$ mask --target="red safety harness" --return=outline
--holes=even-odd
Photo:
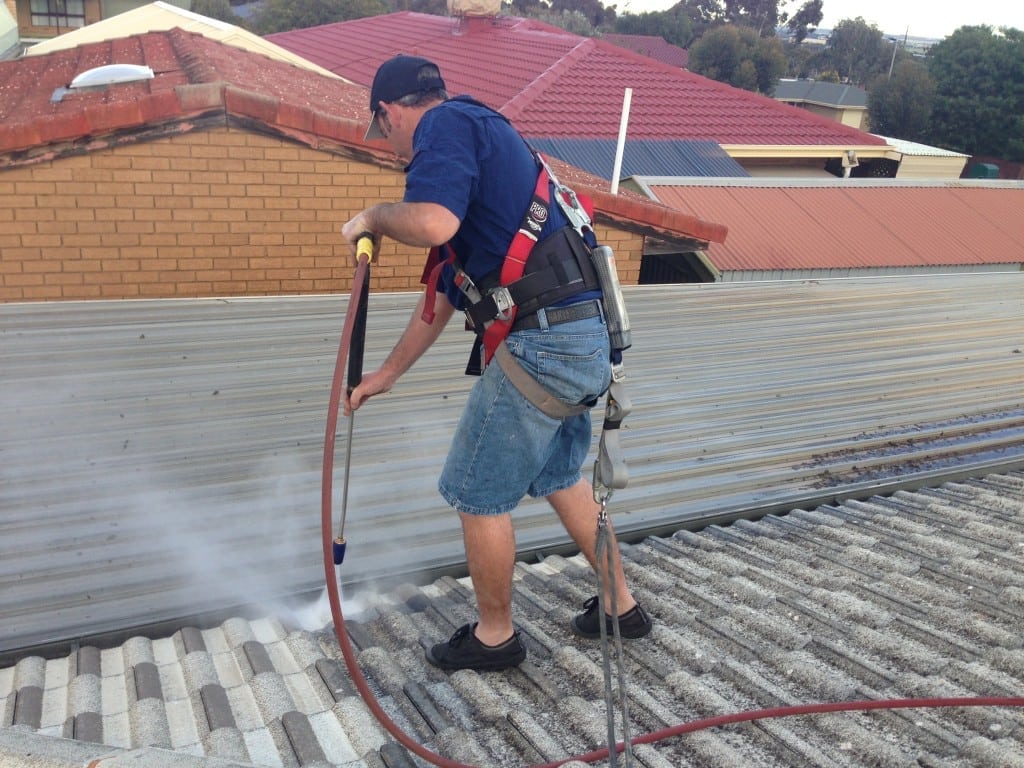
[[[542,163],[533,195],[522,222],[511,242],[500,272],[500,287],[509,286],[523,276],[528,258],[537,242],[549,214],[550,194],[550,177],[546,166]],[[501,292],[485,297],[481,296],[467,274],[460,269],[456,271],[455,284],[473,301],[489,300],[494,302],[495,314],[494,320],[488,323],[481,336],[484,347],[484,364],[489,363],[498,347],[510,332],[516,318],[517,306],[509,300],[504,302]],[[422,318],[428,324],[433,323],[437,279],[441,269],[446,265],[455,263],[456,254],[449,244],[431,249],[424,272],[424,277],[427,284],[426,297]],[[447,249],[447,258],[441,259],[441,248]]]

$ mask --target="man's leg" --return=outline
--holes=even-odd
[[[602,574],[606,572],[606,554],[603,555],[599,570],[596,556],[597,526],[600,505],[594,500],[592,486],[584,477],[574,485],[553,493],[546,498],[557,513],[564,527],[596,572]],[[617,610],[620,615],[629,611],[637,604],[627,585],[615,537],[609,520],[609,543],[613,556],[613,580]],[[607,588],[604,596],[606,608],[610,607],[612,594]]]
[[[515,554],[515,544],[514,531],[510,514],[490,515],[475,515],[460,513],[467,562],[478,605],[479,621],[475,631],[476,637],[485,645],[498,645],[509,639],[514,633],[511,611],[511,601]]]

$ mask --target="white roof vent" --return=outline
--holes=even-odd
[[[128,64],[111,64],[90,69],[76,76],[70,84],[70,89],[98,87],[115,84],[140,81],[154,78],[154,71],[148,66]]]

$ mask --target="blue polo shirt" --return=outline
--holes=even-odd
[[[460,220],[460,227],[450,242],[463,268],[475,283],[500,268],[512,239],[519,227],[532,197],[539,168],[525,142],[503,116],[472,100],[460,96],[433,107],[422,116],[413,137],[413,159],[408,165],[404,198],[405,202],[430,202],[444,206]],[[449,266],[442,271],[439,287],[457,309],[465,309],[466,299],[453,282],[454,270]],[[541,237],[550,235],[568,223],[558,205],[552,202]]]

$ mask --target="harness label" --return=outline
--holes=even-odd
[[[531,224],[536,223],[538,229],[546,222],[548,215],[548,206],[542,201],[533,200],[530,207],[529,216]]]

